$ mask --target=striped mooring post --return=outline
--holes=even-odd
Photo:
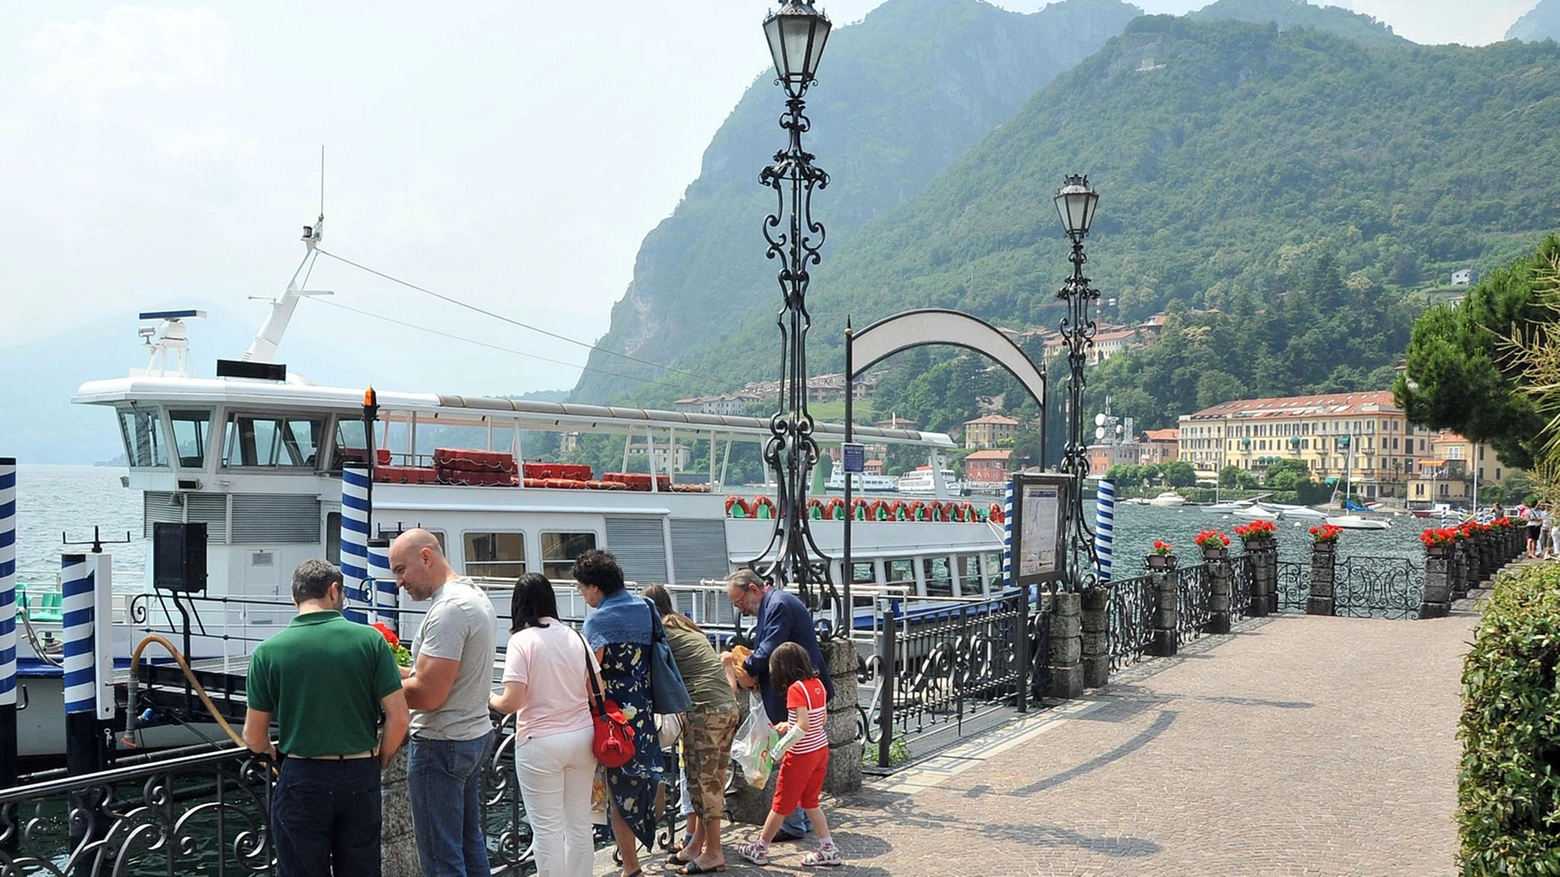
[[[365,624],[369,618],[361,608],[352,608],[354,604],[363,605],[372,603],[374,597],[369,591],[368,549],[370,518],[369,489],[369,470],[365,462],[348,460],[342,470],[341,568],[349,607],[342,614],[350,620]]]
[[[398,612],[397,587],[389,562],[389,540],[381,539],[371,539],[367,544],[368,571],[371,582],[373,600],[374,620],[398,632]]]
[[[1009,480],[1006,486],[1003,507],[1004,514],[1003,529],[1002,577],[1004,590],[1014,587],[1014,580],[1012,562],[1012,535],[1013,501],[1014,490],[1013,481]]]
[[[14,788],[18,779],[17,693],[16,588],[16,459],[0,456],[0,788]]]
[[[1097,484],[1097,499],[1095,541],[1097,560],[1097,580],[1102,583],[1110,581],[1112,570],[1115,488],[1113,483],[1103,479]]]
[[[111,579],[111,555],[95,554],[62,554],[63,666],[64,703],[66,716],[66,762],[68,774],[75,775],[105,770],[109,767],[111,739],[109,723],[114,714],[113,690],[109,684],[112,672]]]

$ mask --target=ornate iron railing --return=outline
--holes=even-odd
[[[1203,635],[1210,619],[1210,600],[1211,582],[1208,565],[1204,563],[1175,569],[1178,616],[1177,629],[1177,644],[1193,641]]]
[[[1311,563],[1278,560],[1277,565],[1277,608],[1279,612],[1297,612],[1302,613],[1306,611],[1310,588]]]
[[[1148,652],[1152,641],[1154,598],[1152,576],[1145,575],[1136,577],[1110,581],[1107,609],[1109,651],[1112,671],[1120,670],[1141,660]]]
[[[1232,621],[1250,615],[1255,572],[1252,556],[1244,554],[1232,555],[1229,559],[1233,575],[1230,613]]]
[[[96,877],[100,875],[211,873],[220,875],[275,874],[268,823],[272,768],[268,760],[242,749],[230,749],[112,770],[86,777],[71,777],[0,791],[0,877],[47,874],[56,877]]]
[[[1334,614],[1338,616],[1401,619],[1418,619],[1424,588],[1424,568],[1405,558],[1352,556],[1336,562],[1334,584]]]

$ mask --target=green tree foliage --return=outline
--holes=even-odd
[[[1458,732],[1464,752],[1459,775],[1460,860],[1463,875],[1523,877],[1560,874],[1560,690],[1555,669],[1560,662],[1560,568],[1538,565],[1512,577],[1503,577],[1482,607],[1482,621],[1463,668],[1464,706]]]
[[[1166,484],[1172,487],[1190,487],[1196,485],[1196,471],[1190,463],[1178,460],[1160,464],[1162,477]]]
[[[1258,480],[1255,474],[1238,466],[1232,465],[1226,465],[1218,474],[1218,483],[1221,488],[1236,488],[1246,490],[1255,489],[1258,485]]]
[[[1491,443],[1502,461],[1512,466],[1531,467],[1539,456],[1545,420],[1533,395],[1520,391],[1527,383],[1520,349],[1504,342],[1515,335],[1529,337],[1556,316],[1535,290],[1535,283],[1543,283],[1560,254],[1560,238],[1550,234],[1531,256],[1490,272],[1475,285],[1460,304],[1434,306],[1415,322],[1405,360],[1406,369],[1393,389],[1409,420],[1433,428],[1449,428],[1474,441]]]
[[[1265,486],[1275,491],[1294,494],[1298,502],[1305,504],[1312,504],[1324,501],[1330,492],[1328,487],[1316,480],[1307,463],[1302,460],[1284,459],[1268,466],[1264,474]]]
[[[1254,23],[1275,22],[1280,28],[1309,27],[1331,32],[1366,44],[1396,46],[1403,46],[1408,41],[1395,35],[1391,27],[1367,15],[1345,11],[1334,7],[1314,5],[1303,0],[1219,0],[1201,9],[1188,13],[1187,18],[1198,20],[1230,19]]]

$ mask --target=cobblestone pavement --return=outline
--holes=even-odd
[[[1173,659],[1150,661],[1115,677],[1107,690],[1028,717],[1023,723],[886,778],[871,778],[859,796],[824,804],[849,865],[834,872],[859,875],[1438,875],[1453,871],[1460,668],[1475,617],[1465,610],[1444,620],[1394,621],[1289,616],[1245,622],[1232,636],[1204,638]],[[742,867],[734,847],[752,828],[739,825],[727,832],[728,874],[809,873],[799,862],[811,843],[774,845],[769,868]],[[647,875],[663,870],[663,856],[646,862]]]

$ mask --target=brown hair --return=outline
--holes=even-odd
[[[661,584],[652,584],[641,589],[640,596],[649,599],[656,608],[662,620],[663,626],[670,629],[678,629],[703,634],[702,629],[697,624],[687,617],[674,611],[669,593]]]
[[[769,673],[773,690],[778,693],[787,691],[793,683],[818,677],[817,671],[813,666],[807,651],[799,644],[792,642],[782,643],[771,655],[769,662]]]

